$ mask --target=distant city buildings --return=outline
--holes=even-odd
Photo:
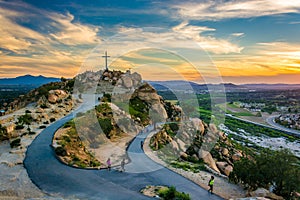
[[[264,107],[266,106],[265,103],[246,103],[240,102],[239,105],[242,108],[244,108],[252,112],[261,112]]]

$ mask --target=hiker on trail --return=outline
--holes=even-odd
[[[108,170],[109,172],[111,169],[111,162],[109,157],[106,162]]]
[[[211,178],[208,183],[209,188],[210,187],[208,191],[209,193],[210,191],[212,195],[213,191],[214,179],[214,176],[211,176]]]
[[[125,172],[125,167],[124,169],[125,165],[125,158],[123,158],[123,160],[121,162],[121,172]]]

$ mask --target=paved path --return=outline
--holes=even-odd
[[[133,200],[154,199],[140,194],[138,191],[148,185],[174,185],[177,190],[190,194],[193,199],[212,199],[217,200],[222,199],[215,195],[211,195],[205,190],[194,183],[166,168],[165,168],[154,162],[145,155],[141,148],[140,142],[144,140],[147,134],[142,134],[135,138],[128,148],[128,155],[132,162],[125,166],[126,172],[122,173],[113,169],[111,171],[103,170],[88,170],[72,168],[58,161],[56,158],[53,150],[50,146],[54,134],[56,130],[73,117],[72,115],[69,115],[51,125],[41,132],[28,148],[24,162],[25,167],[31,180],[43,191],[51,195],[75,199],[108,200],[120,200],[127,199]]]

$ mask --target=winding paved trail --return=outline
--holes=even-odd
[[[158,164],[153,161],[145,155],[141,147],[140,142],[144,140],[148,133],[140,134],[135,138],[128,148],[128,152],[131,162],[125,166],[126,172],[122,173],[117,170],[112,169],[111,171],[103,170],[89,170],[73,168],[66,165],[57,160],[53,149],[51,146],[53,136],[56,130],[74,116],[70,114],[49,126],[39,134],[28,148],[24,162],[25,167],[31,180],[43,191],[51,195],[62,197],[75,199],[108,200],[133,200],[154,199],[138,193],[141,189],[148,185],[174,185],[178,191],[189,193],[194,200],[204,199],[211,199],[216,200],[223,199],[217,196],[209,194],[206,190],[202,188],[193,182]]]

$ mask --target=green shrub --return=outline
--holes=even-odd
[[[102,98],[101,100],[104,102],[111,102],[111,94],[105,93]]]
[[[16,139],[10,142],[10,147],[13,148],[20,146],[21,144],[20,145],[21,139],[19,138]]]
[[[182,193],[175,190],[177,189],[173,186],[172,186],[168,188],[164,188],[158,191],[160,197],[164,200],[189,200],[191,199],[189,195],[190,194],[185,194],[183,191]]]
[[[49,107],[45,104],[41,104],[40,107],[44,109]]]
[[[144,101],[137,97],[133,97],[135,98],[130,99],[129,104],[129,111],[130,115],[134,116],[136,118],[140,118],[141,120],[141,122],[145,122],[149,119],[148,112],[149,112],[148,105]]]
[[[68,143],[72,141],[71,140],[69,136],[63,135],[62,139]]]
[[[110,138],[110,133],[112,129],[113,131],[113,127],[111,123],[111,119],[109,118],[102,118],[98,119],[98,121],[100,125],[102,130],[107,137]]]
[[[24,128],[24,126],[19,124],[17,125],[16,126],[16,130],[20,130]]]
[[[5,127],[0,124],[0,141],[8,139],[7,132],[7,131],[6,127]]]
[[[75,127],[75,124],[73,120],[71,120],[69,121],[64,124],[63,128],[74,127]]]
[[[28,134],[31,135],[33,135],[37,133],[33,131],[29,131]]]
[[[52,123],[53,122],[57,120],[54,118],[50,118],[50,122]]]
[[[67,154],[66,150],[62,147],[56,147],[55,150],[56,155],[61,156],[66,156]]]
[[[170,129],[174,132],[177,132],[179,129],[179,127],[177,123],[170,123],[169,125]]]

